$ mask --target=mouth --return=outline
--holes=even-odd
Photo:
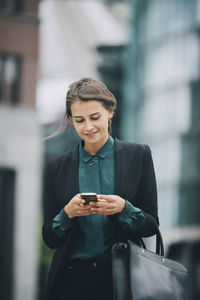
[[[95,132],[93,132],[86,134],[85,135],[90,138],[95,136],[97,132],[98,134],[98,131],[97,131]]]

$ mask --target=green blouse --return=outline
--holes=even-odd
[[[60,238],[65,238],[65,233],[72,226],[74,221],[78,222],[78,233],[77,238],[72,246],[71,253],[68,260],[86,260],[99,257],[106,257],[109,252],[109,250],[112,246],[112,224],[110,224],[109,219],[107,215],[94,214],[87,216],[77,217],[70,219],[63,210],[53,219],[53,229]],[[110,135],[108,140],[100,150],[94,155],[91,154],[84,150],[83,145],[84,147],[83,140],[79,147],[79,193],[88,192],[94,192],[98,194],[114,194],[114,140]],[[144,222],[144,215],[140,209],[134,207],[130,202],[126,201],[125,207],[118,217],[118,220],[124,230],[130,230],[133,232],[137,232],[142,226]]]

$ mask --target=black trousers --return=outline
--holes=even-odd
[[[57,290],[59,297],[55,300],[113,300],[112,275],[111,262],[106,262],[98,261],[94,261],[84,262],[70,262],[66,264],[63,271],[60,275],[58,279]]]

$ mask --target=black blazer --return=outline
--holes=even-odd
[[[44,223],[42,232],[44,241],[49,248],[56,249],[53,257],[49,274],[46,291],[46,295],[45,299],[55,299],[55,294],[54,286],[57,276],[63,265],[63,261],[67,260],[71,242],[76,235],[76,221],[72,229],[66,235],[66,239],[60,240],[52,230],[52,220],[69,201],[79,192],[78,173],[78,160],[79,156],[78,147],[57,157],[50,162],[46,172],[44,199]],[[129,201],[135,206],[141,209],[145,215],[145,222],[143,228],[136,234],[142,237],[147,237],[156,234],[156,227],[159,223],[157,212],[157,192],[155,176],[152,158],[150,149],[147,145],[143,145],[127,142],[123,142],[115,138],[115,194]],[[117,220],[117,214],[109,216],[116,227],[115,236],[113,236],[113,242],[123,240],[127,238],[127,234],[119,226]]]

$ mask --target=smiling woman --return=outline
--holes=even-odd
[[[85,150],[92,154],[97,153],[100,148],[104,145],[108,138],[108,125],[113,115],[113,110],[108,110],[99,102],[95,100],[91,100],[86,102],[80,100],[76,100],[71,106],[72,121],[76,130],[80,137],[84,140],[85,144]]]
[[[100,102],[103,107],[114,114],[117,102],[114,96],[103,83],[101,83],[91,78],[84,78],[71,84],[66,96],[66,112],[64,117],[59,128],[58,128],[56,132],[45,138],[43,139],[46,140],[55,136],[61,133],[65,128],[67,123],[67,119],[72,120],[72,118],[71,105],[78,100],[79,100],[80,103],[88,102],[92,100],[94,100]],[[111,134],[112,132],[111,123],[112,125],[112,118],[108,118],[108,133]],[[79,117],[80,121],[81,123],[81,117],[80,119]]]
[[[158,224],[156,183],[151,152],[148,146],[113,139],[111,135],[111,127],[112,119],[116,105],[116,99],[104,84],[90,78],[84,78],[71,84],[67,93],[65,120],[69,117],[82,140],[76,148],[59,156],[50,162],[46,174],[44,199],[45,207],[44,214],[43,237],[46,244],[51,248],[56,248],[55,254],[51,266],[46,291],[46,300],[60,300],[64,299],[77,300],[113,300],[111,257],[111,249],[114,242],[124,241],[130,238],[151,236],[156,233],[156,225]],[[86,203],[80,193],[96,193],[97,200]]]

